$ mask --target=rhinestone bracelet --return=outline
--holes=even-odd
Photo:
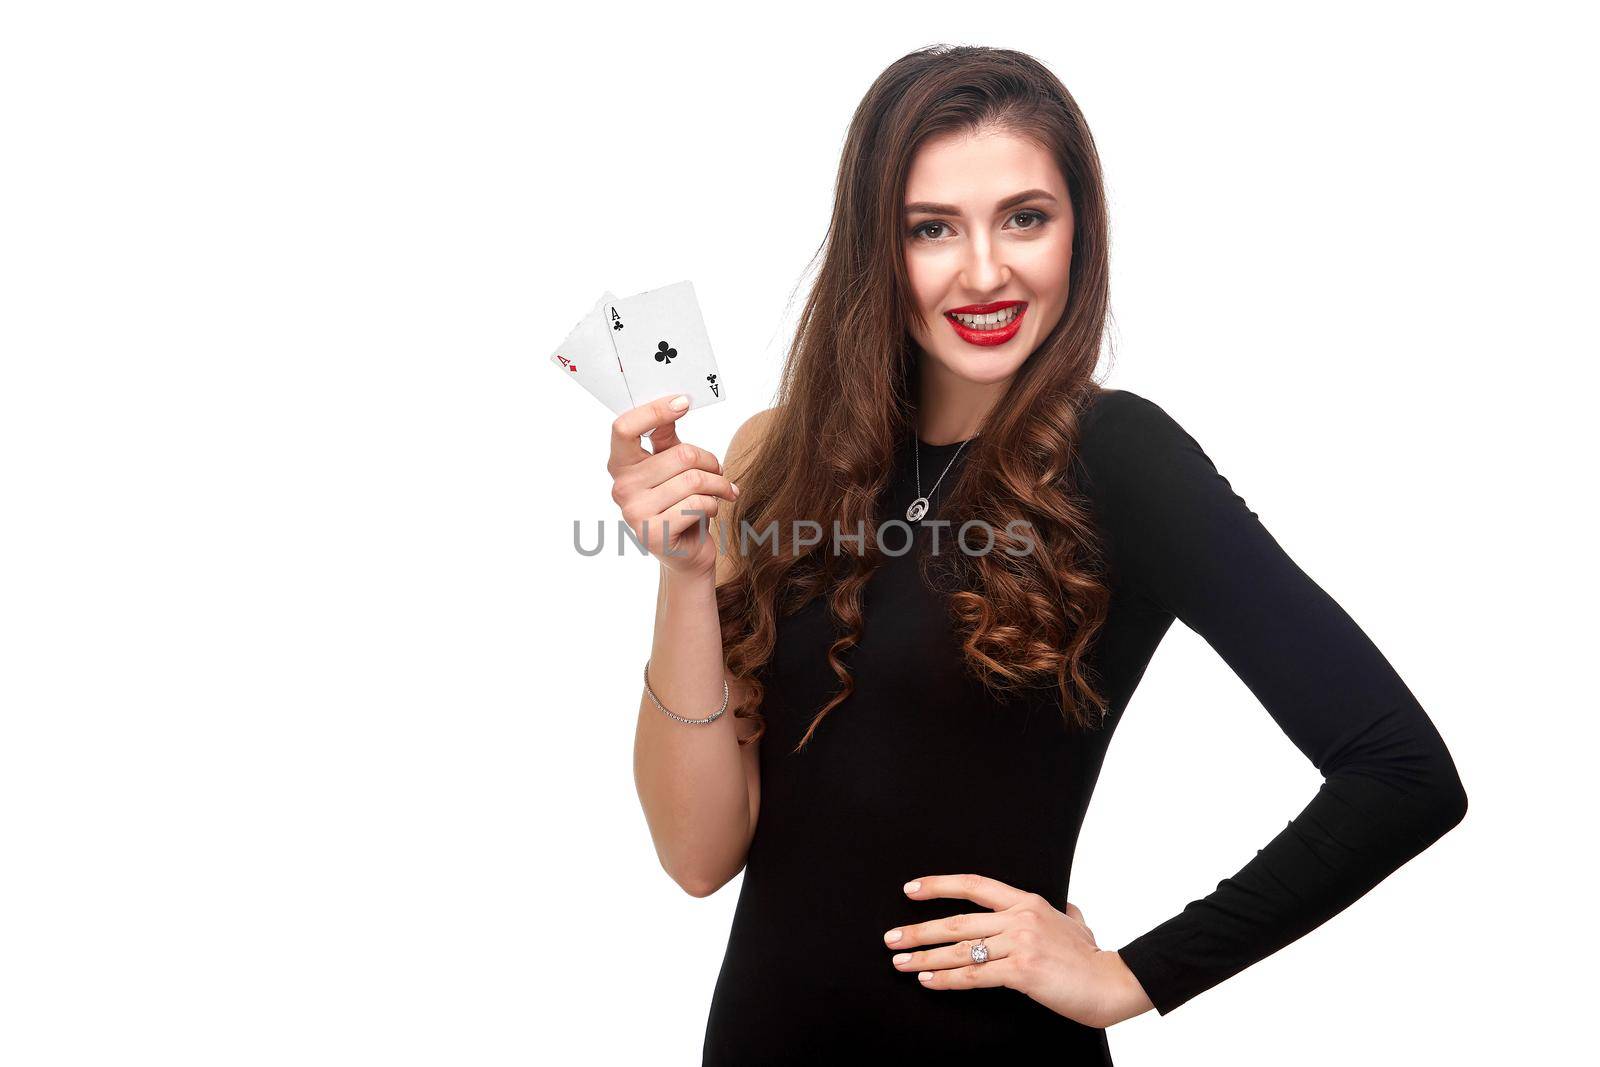
[[[644,668],[644,683],[647,694],[660,711],[676,721],[689,724],[700,725],[712,723],[722,716],[726,710],[729,700],[729,686],[725,677],[723,682],[724,692],[721,707],[713,714],[707,718],[701,719],[690,719],[679,716],[667,709],[656,696],[650,686],[648,675],[649,660],[647,659]]]

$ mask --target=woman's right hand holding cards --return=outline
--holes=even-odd
[[[701,577],[715,572],[718,548],[709,519],[718,513],[721,500],[734,501],[739,490],[723,473],[721,461],[712,452],[678,439],[675,422],[689,409],[689,397],[668,395],[626,411],[612,422],[610,455],[607,468],[613,478],[612,496],[633,534],[662,565],[681,577]],[[640,442],[648,434],[654,451],[647,451]]]

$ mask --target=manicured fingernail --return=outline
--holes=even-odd
[[[908,962],[911,957],[911,953],[898,953],[893,958],[893,962],[898,965]]]
[[[736,483],[730,482],[734,496],[736,497],[740,495],[741,490],[739,488]]]
[[[675,410],[681,411],[687,408],[690,402],[690,398],[686,395],[679,395],[669,403],[669,407]]]
[[[932,978],[932,972],[923,971],[918,974],[919,981],[926,982]]]
[[[912,881],[905,884],[904,891],[908,893],[915,893],[920,887],[920,881]]]
[[[902,937],[902,931],[898,929],[888,932],[885,936],[885,941],[889,943],[897,942]]]

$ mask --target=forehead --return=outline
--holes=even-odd
[[[1042,188],[1066,200],[1065,182],[1051,153],[1032,140],[1009,132],[992,131],[978,134],[968,133],[947,134],[923,143],[914,157],[907,178],[906,202],[928,200],[945,202],[980,209],[1024,188]]]

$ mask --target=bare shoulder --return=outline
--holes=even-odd
[[[766,439],[779,408],[773,407],[758,412],[744,421],[735,432],[729,444],[723,463],[724,469],[732,477],[737,478],[737,471],[742,471],[757,453]]]

